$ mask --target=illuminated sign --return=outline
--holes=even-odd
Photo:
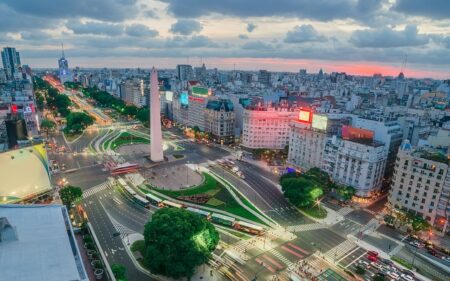
[[[346,140],[372,140],[374,135],[373,131],[353,127],[344,125],[342,128],[342,138]]]
[[[188,99],[188,92],[186,91],[184,91],[180,93],[179,98],[181,104],[187,106],[189,104]]]
[[[165,94],[165,100],[168,101],[173,101],[173,92],[169,91],[166,91]]]
[[[327,122],[328,118],[326,116],[314,114],[312,120],[312,128],[313,128],[321,130],[326,130],[327,128]]]
[[[298,121],[305,123],[311,123],[312,115],[312,114],[311,110],[307,110],[301,109],[299,113],[299,116]]]
[[[205,102],[205,99],[191,96],[189,96],[189,100],[192,101],[203,103]]]
[[[13,113],[17,113],[18,112],[18,108],[16,104],[12,104],[11,107],[11,112]]]
[[[209,91],[208,88],[197,86],[193,86],[192,89],[192,95],[197,96],[207,96],[209,95]]]

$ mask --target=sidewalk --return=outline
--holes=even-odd
[[[208,264],[204,264],[204,265],[198,267],[196,273],[192,276],[190,280],[193,281],[198,281],[202,280],[209,281],[222,281],[229,280],[220,274],[209,265]]]

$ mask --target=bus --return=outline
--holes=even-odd
[[[238,230],[246,232],[251,234],[258,235],[262,235],[264,232],[264,228],[260,226],[252,224],[247,222],[242,221],[238,221],[234,224],[234,228]]]
[[[191,212],[195,213],[207,219],[208,221],[211,217],[211,213],[209,212],[198,209],[197,208],[187,207],[187,210]]]
[[[157,207],[162,207],[162,202],[163,200],[154,195],[150,193],[145,194],[146,198],[150,203],[151,204]]]
[[[184,205],[170,201],[166,200],[163,200],[161,203],[163,206],[168,207],[180,208],[184,208]]]
[[[120,164],[112,168],[111,169],[111,175],[117,175],[129,173],[137,172],[139,167],[138,164],[128,163]]]
[[[135,202],[139,205],[146,208],[149,208],[149,201],[144,198],[141,196],[136,194],[133,198],[134,202]]]
[[[235,218],[219,214],[215,213],[212,213],[211,216],[211,220],[216,223],[229,226],[232,227],[234,224],[236,220]]]

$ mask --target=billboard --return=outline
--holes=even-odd
[[[314,114],[312,120],[312,128],[313,128],[321,130],[326,130],[327,128],[327,123],[328,119],[326,116],[322,115]]]
[[[179,96],[180,103],[183,105],[188,106],[189,102],[188,101],[188,92],[186,91],[182,91]]]
[[[173,99],[173,92],[169,91],[165,91],[165,100],[167,101],[171,101],[172,103]]]
[[[345,140],[373,140],[374,134],[374,132],[366,129],[355,128],[355,127],[345,125],[343,126],[342,127],[342,138]]]
[[[311,123],[312,116],[312,112],[311,110],[301,109],[300,108],[298,121],[305,123]]]
[[[199,86],[193,86],[192,89],[192,95],[197,96],[207,96],[209,95],[209,91],[208,88]]]

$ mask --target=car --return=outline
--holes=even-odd
[[[374,251],[369,251],[367,252],[368,256],[374,256],[376,257],[380,254],[378,252]]]
[[[411,276],[407,274],[402,273],[400,276],[403,280],[412,281],[416,280],[414,278],[414,277]]]
[[[412,271],[405,269],[401,269],[401,272],[404,274],[414,277],[415,275]]]
[[[377,256],[372,256],[370,255],[366,258],[370,261],[373,262],[377,262],[378,260]]]
[[[392,271],[390,271],[389,273],[388,271],[388,276],[395,280],[398,280],[400,277],[398,274]]]
[[[359,263],[367,268],[370,268],[370,264],[367,262],[363,260],[359,260]]]

